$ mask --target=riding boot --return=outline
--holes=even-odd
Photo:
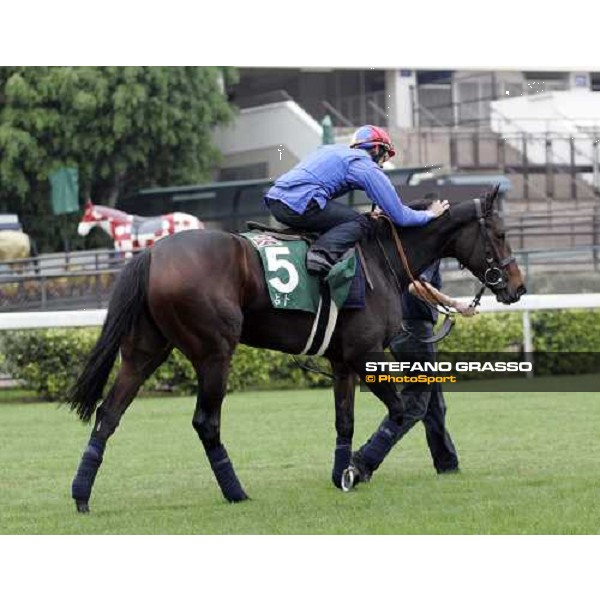
[[[368,235],[371,227],[369,219],[364,215],[357,214],[352,220],[338,224],[321,235],[311,246],[307,254],[307,268],[310,273],[325,276],[336,263],[350,250],[354,247],[356,243]]]
[[[307,270],[310,274],[319,276],[320,278],[324,279],[336,262],[327,251],[319,249],[310,248],[307,253],[306,260]]]

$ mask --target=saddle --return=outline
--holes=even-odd
[[[246,224],[247,228],[251,231],[258,231],[268,233],[277,239],[284,241],[298,241],[302,240],[306,242],[310,245],[316,240],[319,234],[290,228],[285,228],[267,225],[263,223],[252,221],[247,221]]]

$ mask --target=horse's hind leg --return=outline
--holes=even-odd
[[[88,504],[95,478],[102,461],[107,440],[115,431],[123,414],[131,403],[143,383],[164,361],[171,351],[171,347],[153,323],[144,315],[140,319],[132,335],[126,338],[121,347],[121,364],[115,382],[104,401],[97,409],[94,427],[88,444],[81,459],[79,467],[72,484],[72,496],[75,501],[78,512],[90,512]]]
[[[192,423],[203,445],[210,464],[224,497],[230,502],[238,502],[248,498],[239,481],[220,437],[221,407],[226,392],[227,376],[229,371],[232,354],[228,352],[220,355],[213,355],[195,366],[198,376],[198,391],[197,402]]]

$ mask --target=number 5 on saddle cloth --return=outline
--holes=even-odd
[[[359,259],[353,248],[336,263],[324,280],[325,285],[320,287],[319,278],[308,273],[306,267],[307,242],[300,237],[286,235],[279,237],[277,233],[252,231],[240,234],[253,244],[260,256],[265,275],[265,280],[273,307],[278,309],[299,310],[316,314],[312,330],[302,354],[321,356],[328,347],[336,322],[339,309],[364,309],[365,295],[365,280]]]

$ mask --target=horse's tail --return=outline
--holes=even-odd
[[[70,392],[67,400],[72,410],[76,410],[82,421],[86,422],[90,420],[101,397],[118,353],[123,339],[133,328],[146,303],[150,256],[149,251],[143,251],[128,262],[119,275],[109,303],[107,314],[100,336],[93,349],[82,372]]]

